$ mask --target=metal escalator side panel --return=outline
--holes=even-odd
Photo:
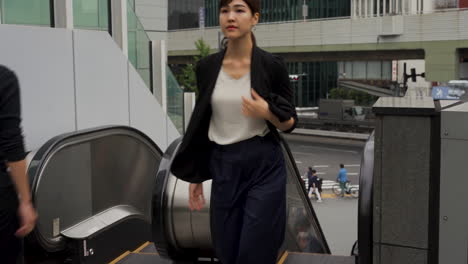
[[[211,238],[210,219],[210,203],[211,181],[203,182],[205,199],[207,203],[201,212],[196,211],[191,212],[188,206],[188,183],[180,180],[170,173],[170,166],[181,140],[181,137],[169,146],[161,161],[153,191],[152,211],[153,215],[152,231],[155,244],[160,255],[173,260],[197,257],[214,257]],[[287,202],[288,212],[285,242],[283,244],[283,250],[300,251],[329,254],[330,251],[315,213],[305,190],[301,185],[301,178],[287,143],[281,138],[281,143],[288,171],[287,182]],[[299,232],[309,234],[310,243],[307,249],[301,249],[297,240]],[[297,230],[303,227],[307,230]]]
[[[361,162],[359,189],[358,212],[358,247],[357,249],[359,257],[359,264],[372,264],[373,238],[373,194],[372,190],[373,182],[374,156],[374,133],[373,131],[365,145]]]
[[[280,139],[283,151],[287,168],[287,225],[286,229],[285,240],[282,247],[282,251],[288,250],[289,251],[316,253],[330,254],[330,250],[317,217],[307,193],[301,182],[302,180],[291,151],[287,143],[282,136]]]
[[[173,195],[176,183],[176,179],[170,177],[170,168],[174,156],[180,145],[182,138],[179,138],[170,144],[165,153],[163,154],[154,184],[152,202],[152,235],[155,246],[159,254],[164,257],[170,258],[173,252],[178,251],[175,240],[175,236],[173,227],[172,214],[170,208],[172,208]]]
[[[102,212],[117,205],[125,205],[133,207],[149,225],[151,218],[151,190],[154,179],[154,174],[157,169],[162,152],[152,140],[139,131],[129,127],[119,126],[112,126],[65,134],[51,139],[38,150],[32,160],[28,172],[31,178],[33,199],[40,216],[33,237],[41,247],[47,251],[52,252],[63,250],[66,246],[66,242],[61,232]]]
[[[152,208],[153,217],[152,228],[153,239],[156,247],[160,255],[168,259],[181,260],[190,260],[200,256],[212,256],[212,248],[210,226],[210,206],[208,201],[201,211],[190,211],[188,207],[188,189],[189,183],[178,179],[170,173],[170,167],[175,154],[181,142],[181,137],[170,145],[164,154],[157,175],[153,191]],[[204,183],[205,200],[210,201],[211,181],[206,181]]]

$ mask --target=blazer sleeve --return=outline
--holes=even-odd
[[[18,79],[14,73],[5,67],[0,66],[0,151],[4,156],[6,160],[12,162],[24,159],[25,155],[23,140],[22,130],[20,126],[21,120],[21,116],[20,95]]]
[[[271,94],[267,101],[268,102],[270,111],[278,118],[280,122],[284,122],[288,120],[292,117],[294,119],[294,123],[292,127],[288,130],[283,132],[288,133],[293,131],[297,124],[298,119],[295,107],[293,100],[294,97],[292,88],[290,84],[289,74],[287,70],[286,66],[283,61],[280,57],[274,56],[273,63],[273,68],[272,73],[273,85]]]

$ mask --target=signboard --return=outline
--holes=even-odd
[[[432,89],[432,95],[433,99],[438,100],[458,100],[465,95],[466,91],[463,89],[458,88],[454,87],[442,86],[434,86]]]

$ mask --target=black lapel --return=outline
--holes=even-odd
[[[254,45],[252,52],[251,65],[251,86],[258,94],[264,98],[268,96],[267,92],[265,89],[263,81],[263,71],[262,64],[261,51],[258,47]]]
[[[208,67],[210,71],[208,74],[209,78],[209,84],[208,89],[206,95],[211,101],[211,97],[214,90],[219,73],[220,72],[223,61],[225,55],[226,49],[225,49],[215,54],[215,55],[212,62],[212,66],[210,68],[210,64]]]

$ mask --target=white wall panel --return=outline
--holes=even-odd
[[[166,126],[166,118],[162,108],[155,98],[151,93],[132,65],[129,65],[130,95],[130,125],[135,128],[141,131],[151,138],[163,152],[167,147]]]
[[[21,90],[23,125],[26,146],[27,150],[35,150],[51,138],[57,135],[75,130],[75,113],[72,44],[72,32],[64,29],[55,29],[36,27],[0,25],[0,63],[13,69],[18,76]]]
[[[76,88],[77,116],[78,129],[82,129],[105,125],[129,125],[129,117],[127,59],[109,35],[105,32],[78,30],[74,30],[74,37]]]

